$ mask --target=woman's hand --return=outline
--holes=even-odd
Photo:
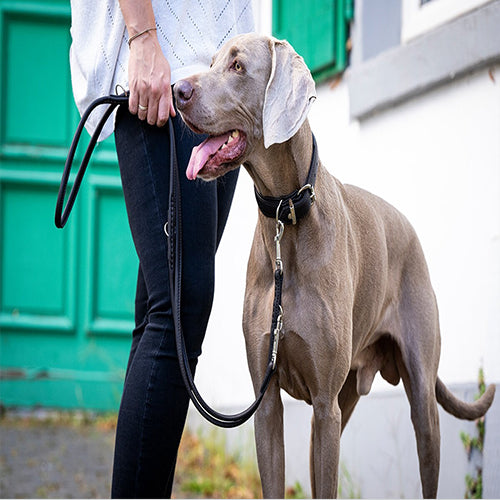
[[[120,6],[128,31],[130,52],[128,73],[130,94],[129,101],[129,109],[132,114],[137,114],[141,120],[147,119],[148,124],[162,126],[168,121],[169,116],[175,116],[175,110],[173,104],[171,86],[171,73],[170,66],[162,51],[157,37],[155,19],[151,0],[119,0]]]
[[[130,44],[129,73],[129,87],[130,91],[129,104],[130,113],[137,114],[141,120],[146,119],[150,125],[164,126],[170,116],[176,116],[173,104],[171,86],[171,73],[170,66],[162,52],[155,31],[149,31],[134,39]]]

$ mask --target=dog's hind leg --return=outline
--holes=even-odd
[[[434,387],[432,383],[422,384],[412,369],[408,370],[401,357],[397,362],[411,409],[411,418],[415,433],[418,453],[423,498],[436,498],[438,485],[440,458],[440,439],[439,418]]]
[[[421,248],[415,236],[402,271],[398,306],[389,330],[396,343],[393,352],[398,372],[402,379],[411,409],[411,418],[415,433],[419,464],[423,498],[436,498],[438,485],[440,458],[440,438],[439,419],[435,387],[440,354],[439,316],[435,297]]]
[[[400,326],[398,346],[394,348],[394,355],[399,373],[402,379],[411,409],[411,418],[415,433],[419,463],[423,498],[436,498],[438,485],[440,458],[440,438],[439,419],[435,389],[440,351],[440,339],[438,313],[434,295],[430,283],[416,280],[410,284],[408,279],[402,291],[399,315]],[[420,285],[416,289],[415,284]]]

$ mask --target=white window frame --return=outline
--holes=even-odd
[[[420,0],[402,0],[402,24],[401,37],[403,43],[426,33],[434,28],[462,15],[467,12],[492,1],[493,0],[433,0],[422,5]]]

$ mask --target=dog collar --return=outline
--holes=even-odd
[[[278,219],[284,224],[295,224],[308,213],[309,209],[315,200],[315,195],[314,186],[316,178],[319,161],[316,141],[313,133],[312,135],[313,143],[313,148],[310,166],[306,182],[302,187],[285,196],[279,197],[264,196],[254,187],[255,195],[259,209],[266,217]]]

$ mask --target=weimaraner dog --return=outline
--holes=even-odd
[[[284,325],[278,350],[277,369],[255,418],[256,447],[264,497],[284,497],[284,465],[283,406],[279,388],[313,406],[310,464],[312,492],[315,497],[330,498],[337,495],[340,436],[360,397],[369,393],[376,372],[394,386],[402,379],[409,402],[417,444],[423,497],[436,497],[440,457],[440,437],[437,403],[457,418],[474,419],[483,416],[493,401],[495,386],[489,386],[485,394],[472,404],[459,401],[437,376],[440,353],[440,335],[437,306],[424,256],[416,233],[405,217],[385,201],[359,188],[340,183],[318,162],[314,191],[306,187],[310,208],[296,224],[285,225],[281,246],[284,278],[283,293]],[[306,116],[316,89],[306,65],[287,42],[253,34],[234,37],[214,56],[210,70],[176,83],[174,91],[179,112],[191,130],[211,136],[193,152],[186,174],[191,179],[212,180],[243,164],[261,196],[279,198],[304,186],[313,156],[313,136]],[[255,390],[259,390],[268,361],[274,284],[272,276],[276,253],[276,220],[260,212],[248,265],[243,324],[249,366]]]

